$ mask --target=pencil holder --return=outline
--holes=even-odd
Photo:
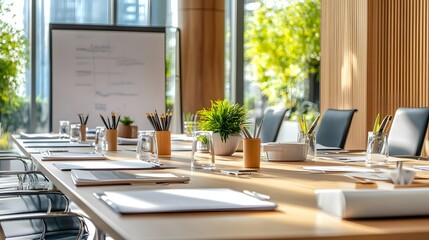
[[[171,132],[169,131],[155,131],[156,136],[157,140],[158,150],[158,155],[171,155]]]
[[[80,127],[81,135],[81,140],[82,142],[86,141],[86,125],[82,125],[82,123]]]
[[[117,129],[106,129],[105,131],[105,135],[107,147],[107,151],[117,151],[117,141],[118,133]]]
[[[259,138],[244,138],[243,141],[244,162],[244,167],[247,168],[259,168],[260,166],[260,159],[261,139]]]

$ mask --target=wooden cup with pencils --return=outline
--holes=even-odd
[[[80,124],[81,137],[81,141],[86,141],[87,137],[86,139],[86,130],[87,124],[86,126],[89,116],[89,114],[83,115],[85,114],[78,114],[80,122],[81,126]]]
[[[106,128],[105,135],[107,146],[106,145],[107,151],[117,151],[117,146],[118,130],[117,130],[121,116],[119,114],[118,118],[114,112],[111,113],[111,118],[107,117],[108,118],[104,118],[100,113],[100,116]]]
[[[263,122],[261,122],[259,126],[259,127],[255,125],[253,136],[252,136],[244,125],[240,126],[244,139],[243,140],[243,163],[245,168],[260,168],[261,141],[260,134]]]
[[[154,113],[147,113],[146,115],[149,121],[155,130],[158,148],[158,155],[171,155],[171,133],[169,129],[170,127],[172,116],[172,112],[168,110],[164,115],[164,113],[160,115],[156,112],[156,109]]]

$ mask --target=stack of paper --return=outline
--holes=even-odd
[[[237,211],[260,210],[274,210],[277,205],[269,201],[265,201],[238,191],[222,188],[203,188],[199,189],[168,189],[146,190],[114,191],[110,191],[99,194],[95,193],[94,195],[106,203],[117,212],[125,214],[128,213],[148,213],[171,212],[188,212],[211,211]]]
[[[63,171],[69,171],[74,169],[83,170],[132,170],[137,169],[135,170],[142,169],[146,170],[162,169],[173,168],[175,167],[162,165],[137,160],[117,161],[108,160],[104,161],[92,161],[86,160],[88,161],[76,161],[64,163],[65,162],[59,162],[52,164]]]
[[[43,151],[45,152],[41,152],[42,158],[40,159],[45,160],[101,160],[108,159],[103,154],[96,152],[61,152],[47,151]]]
[[[139,183],[187,183],[191,178],[183,176],[178,176],[171,173],[132,173],[121,171],[97,171],[75,170],[71,171],[72,178],[76,186],[99,185],[124,184]]]

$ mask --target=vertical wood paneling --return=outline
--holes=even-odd
[[[372,107],[368,107],[368,123],[372,121],[378,112],[382,114],[394,114],[397,108],[402,107],[425,107],[429,106],[429,88],[428,57],[429,53],[428,49],[428,36],[429,32],[428,25],[429,6],[427,0],[372,0],[368,2],[369,21],[368,28],[368,84],[367,92],[369,96],[378,96],[369,98],[368,103]],[[425,144],[425,154],[429,148],[428,135]],[[386,33],[378,29],[389,29]],[[385,50],[379,45],[386,46]],[[383,89],[389,89],[384,92]]]
[[[346,109],[356,108],[359,111],[355,114],[346,144],[346,149],[364,149],[366,144],[366,132],[361,129],[366,129],[367,93],[367,31],[368,8],[366,0],[322,0],[321,27],[321,108],[322,114],[327,108]]]
[[[356,108],[360,110],[354,118],[346,148],[365,148],[366,142],[366,131],[371,129],[377,114],[392,114],[400,107],[429,107],[429,1],[425,0],[322,0],[321,37],[322,60],[321,65],[321,106],[322,112],[328,108]],[[424,155],[429,149],[429,134],[427,134]]]
[[[182,85],[182,112],[192,112],[210,106],[210,100],[224,99],[224,63],[225,59],[224,54],[224,0],[179,0],[179,24],[181,29],[182,43],[182,77],[181,81]]]

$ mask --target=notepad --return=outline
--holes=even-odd
[[[61,162],[56,163],[52,164],[63,171],[69,171],[74,169],[83,170],[128,170],[139,169],[144,170],[148,169],[148,170],[176,168],[172,166],[159,165],[151,163],[141,161],[137,160],[119,161],[106,160],[104,161],[93,161],[87,160],[85,161]]]
[[[196,188],[192,189],[167,189],[145,190],[113,191],[109,191],[102,193],[95,193],[94,195],[117,212],[122,214],[143,213],[159,213],[182,212],[195,212],[218,211],[245,211],[268,210],[274,210],[277,206],[275,202],[261,200],[257,198],[235,190],[224,188]]]
[[[347,166],[304,166],[306,167],[302,167],[302,169],[310,171],[321,172],[359,172],[364,173],[362,172],[369,173],[373,173],[377,171],[374,169],[361,167]]]
[[[52,143],[24,143],[24,147],[27,148],[60,148],[79,147],[81,148],[86,147],[94,147],[89,143],[82,143],[60,142]]]
[[[319,150],[341,150],[341,148],[335,147],[325,146],[320,144],[316,144],[316,149]]]
[[[360,155],[358,156],[351,156],[333,157],[318,157],[319,159],[330,160],[345,162],[365,162],[366,160],[366,156],[364,155]]]
[[[43,139],[28,139],[22,140],[22,143],[26,144],[35,143],[70,143],[70,141],[69,139],[65,139],[53,138],[45,139],[41,138]]]
[[[121,171],[98,171],[76,170],[71,170],[71,175],[74,183],[78,186],[103,185],[121,184],[142,183],[185,183],[189,182],[190,178],[186,176],[178,176],[171,173],[152,173],[154,172],[146,173],[132,173]]]
[[[43,151],[45,152],[41,152],[42,157],[41,160],[103,160],[108,159],[103,154],[96,152],[63,152],[47,151]]]
[[[20,134],[20,138],[23,139],[51,139],[60,137],[57,135],[59,134],[47,133],[36,133],[34,134],[21,132]]]

